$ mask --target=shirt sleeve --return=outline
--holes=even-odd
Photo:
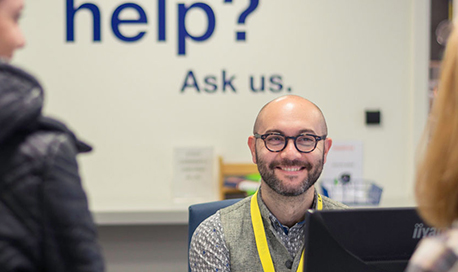
[[[457,265],[457,256],[453,250],[446,245],[446,241],[437,237],[429,237],[422,240],[413,255],[409,262],[408,266],[405,272],[428,272],[432,271],[439,272],[456,271]]]
[[[223,272],[230,272],[230,259],[229,251],[225,242],[221,222],[219,210],[218,212],[203,221],[196,229],[192,237],[189,252],[189,264],[192,272],[214,271]]]

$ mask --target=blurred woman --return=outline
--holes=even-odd
[[[90,151],[91,147],[79,141],[65,125],[55,120],[42,116],[43,96],[42,88],[35,78],[27,73],[8,64],[16,50],[24,46],[25,42],[18,23],[24,4],[23,0],[0,0],[0,272],[17,271],[104,271],[104,265],[100,247],[97,242],[96,228],[88,208],[87,199],[80,180],[76,158],[77,153]]]
[[[434,103],[422,145],[423,149],[416,176],[416,197],[419,213],[426,222],[432,226],[444,229],[440,235],[422,240],[411,259],[406,271],[410,272],[425,271],[458,271],[458,145],[458,29],[455,22],[455,26],[449,37],[443,61],[438,93]]]

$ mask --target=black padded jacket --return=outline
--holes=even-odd
[[[53,119],[43,117],[41,113],[43,102],[43,89],[34,77],[8,64],[0,63],[0,272],[17,271],[25,272],[34,271],[104,271],[104,263],[100,246],[98,245],[96,228],[89,210],[86,195],[81,184],[76,157],[79,152],[86,152],[92,150],[89,146],[77,140],[74,134],[63,124]]]

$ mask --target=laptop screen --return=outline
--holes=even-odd
[[[363,271],[387,271],[391,272],[404,271],[410,257],[414,251],[419,240],[424,236],[435,235],[438,230],[429,227],[421,220],[414,208],[372,208],[370,209],[308,211],[306,218],[307,225],[305,238],[304,271],[309,272],[318,271],[322,272],[331,271],[350,271],[354,272]]]

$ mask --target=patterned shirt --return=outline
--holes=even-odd
[[[224,235],[221,223],[220,212],[218,211],[200,224],[193,235],[189,251],[189,260],[191,271],[196,272],[207,271],[230,272],[230,257],[229,250],[225,242]],[[269,218],[274,230],[274,234],[282,243],[288,251],[293,259],[296,255],[301,253],[305,240],[305,221],[299,222],[290,228],[283,226],[273,214],[269,212]],[[315,195],[312,208],[316,208],[317,193],[315,191]]]
[[[438,272],[458,272],[458,221],[456,221],[450,229],[439,235],[434,237],[429,237],[422,240],[413,255],[405,272],[427,272],[431,271]]]

